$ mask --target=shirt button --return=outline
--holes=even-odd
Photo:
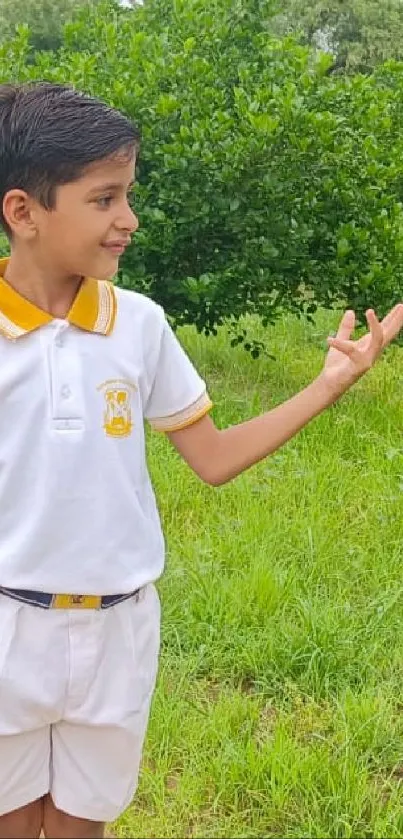
[[[63,386],[61,389],[61,397],[64,399],[68,399],[71,394],[71,390],[69,386],[67,385],[63,385]]]
[[[63,347],[64,343],[64,339],[63,338],[60,334],[56,336],[55,341],[56,346],[59,348]]]

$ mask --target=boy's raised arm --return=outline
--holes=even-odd
[[[396,337],[403,326],[403,304],[398,304],[380,323],[372,310],[367,312],[369,332],[357,341],[350,340],[355,324],[354,312],[348,311],[344,314],[335,338],[328,338],[329,349],[323,369],[317,378],[303,390],[287,401],[273,409],[250,420],[223,430],[218,430],[208,415],[186,428],[168,433],[169,439],[196,474],[206,482],[215,486],[227,482],[276,450],[290,439],[311,420],[334,402],[371,368],[385,347]]]

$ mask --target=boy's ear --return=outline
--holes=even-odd
[[[3,216],[13,234],[25,239],[32,239],[36,234],[37,230],[37,226],[35,218],[35,206],[36,202],[24,191],[20,189],[12,189],[7,192],[3,200]]]

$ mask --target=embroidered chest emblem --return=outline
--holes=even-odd
[[[104,405],[103,426],[106,434],[115,437],[122,437],[129,436],[133,429],[132,406],[132,400],[133,394],[136,390],[136,386],[131,382],[127,380],[108,380],[97,388],[103,392],[105,402]]]

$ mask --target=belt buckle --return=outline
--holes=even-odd
[[[85,595],[58,594],[54,596],[51,607],[57,609],[99,609],[101,606],[101,596]]]

